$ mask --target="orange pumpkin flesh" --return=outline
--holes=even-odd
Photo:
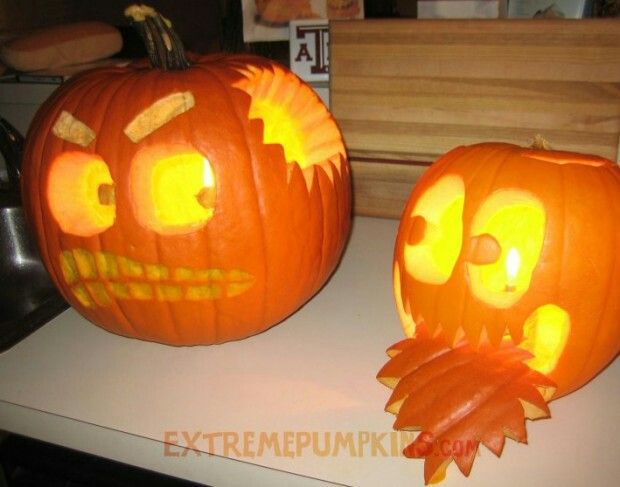
[[[394,390],[386,409],[398,416],[394,428],[420,430],[437,441],[481,441],[499,456],[504,435],[525,442],[524,420],[548,416],[544,401],[560,397],[582,386],[612,361],[620,350],[620,229],[620,169],[612,162],[598,157],[540,149],[527,149],[508,144],[490,143],[455,149],[439,159],[416,185],[402,216],[394,253],[394,288],[396,304],[406,335],[411,337],[388,350],[391,359],[378,374],[379,380]],[[436,451],[420,453],[419,441],[404,451],[406,455],[425,458],[425,482],[439,481],[452,459],[467,476],[474,456],[438,455]],[[478,400],[490,394],[486,403]]]
[[[63,84],[39,111],[30,131],[24,159],[23,179],[26,210],[34,226],[45,265],[66,299],[86,318],[114,333],[176,345],[217,343],[247,337],[274,325],[296,310],[320,288],[336,266],[348,235],[350,220],[349,168],[341,138],[333,118],[311,89],[283,67],[258,57],[213,55],[194,59],[187,69],[167,71],[138,64],[88,72]]]

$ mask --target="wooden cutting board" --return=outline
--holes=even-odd
[[[620,146],[620,19],[563,20],[386,20],[340,21],[330,23],[330,95],[332,111],[342,129],[352,162],[355,188],[355,207],[358,213],[398,217],[411,186],[430,162],[456,146],[487,141],[501,141],[527,145],[540,133],[548,140],[552,148],[596,154],[618,161]]]

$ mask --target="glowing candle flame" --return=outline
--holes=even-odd
[[[514,282],[519,270],[521,263],[520,255],[516,248],[511,248],[507,255],[506,260],[507,282],[507,288],[514,288]]]
[[[204,161],[203,182],[205,188],[211,188],[215,186],[214,176],[213,171],[211,167],[211,165],[207,159],[205,157]]]

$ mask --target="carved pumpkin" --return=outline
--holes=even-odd
[[[503,339],[509,339],[534,355],[526,364],[552,379],[557,385],[556,397],[573,391],[589,380],[614,358],[620,349],[620,172],[616,164],[598,157],[555,151],[489,143],[454,149],[437,161],[417,184],[408,202],[401,221],[394,255],[394,285],[398,310],[407,335],[415,335],[415,323],[424,323],[432,334],[442,334],[451,344],[463,339],[475,346],[486,341],[497,347]]]
[[[464,475],[469,475],[480,443],[500,457],[506,436],[520,442],[527,442],[525,420],[550,417],[547,402],[579,388],[613,360],[620,348],[620,169],[613,163],[599,157],[495,143],[456,148],[434,163],[416,185],[402,216],[394,253],[394,290],[398,312],[408,338],[388,348],[389,360],[376,377],[393,390],[385,409],[397,416],[393,428],[422,431],[403,452],[406,457],[423,458],[425,483],[442,481],[448,466],[453,460]]]
[[[177,38],[160,15],[148,9],[133,16],[155,40],[156,52],[150,51],[152,66],[141,64],[90,71],[67,82],[40,108],[29,134],[23,169],[25,207],[33,223],[46,267],[68,302],[88,319],[113,333],[171,344],[207,344],[242,338],[265,330],[296,310],[322,286],[339,260],[350,226],[350,193],[349,168],[337,124],[312,90],[284,67],[258,57],[213,55],[186,61]]]

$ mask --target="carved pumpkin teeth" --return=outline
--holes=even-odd
[[[88,307],[109,306],[114,298],[124,300],[150,300],[171,302],[184,300],[195,301],[237,296],[248,290],[254,283],[254,278],[251,274],[239,269],[226,270],[217,268],[195,269],[184,267],[170,268],[164,265],[143,263],[107,252],[92,252],[79,248],[71,251],[63,251],[60,255],[60,265],[64,281],[70,285],[74,295],[82,305]]]

